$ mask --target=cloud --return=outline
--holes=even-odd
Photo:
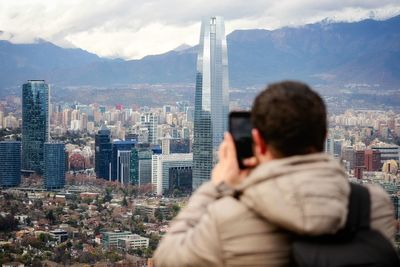
[[[98,0],[94,1],[80,0],[20,0],[16,1],[0,0],[0,30],[5,32],[0,35],[0,39],[6,39],[16,43],[26,43],[33,42],[39,38],[44,39],[64,47],[79,47],[102,56],[111,57],[119,57],[129,59],[142,57],[146,55],[162,53],[172,49],[183,43],[194,45],[198,42],[201,17],[216,15],[221,15],[225,18],[227,33],[236,29],[257,28],[273,29],[285,26],[297,26],[318,21],[327,18],[336,21],[355,21],[370,17],[382,19],[396,15],[400,13],[400,2],[396,0],[323,0],[319,1],[311,0],[255,0],[251,1],[235,0],[221,0],[217,1],[209,0],[148,0],[144,1],[130,0]]]

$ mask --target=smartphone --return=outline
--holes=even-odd
[[[234,112],[230,112],[229,117],[229,131],[233,137],[237,153],[237,158],[240,169],[245,169],[243,162],[244,159],[249,158],[253,156],[252,143],[252,137],[251,133],[253,128],[251,123],[250,112],[246,111],[236,111]]]

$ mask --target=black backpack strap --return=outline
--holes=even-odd
[[[344,230],[350,232],[354,232],[358,229],[362,228],[367,229],[370,227],[370,211],[371,203],[370,196],[369,192],[367,188],[361,185],[350,183],[350,187],[351,189],[349,199],[348,212],[346,224]]]

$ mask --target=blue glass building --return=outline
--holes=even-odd
[[[0,143],[0,187],[9,187],[18,186],[21,181],[21,142],[17,141],[4,141]]]
[[[217,153],[218,147],[222,140],[224,132],[227,130],[227,125],[229,106],[229,92],[228,69],[227,46],[223,17],[213,17],[202,21],[197,63],[195,101],[194,124],[193,161],[193,188],[196,189],[204,182],[210,179],[211,170],[217,159]]]
[[[139,144],[132,148],[130,168],[130,178],[131,184],[141,186],[148,184],[151,184],[152,160],[152,155],[155,154],[154,150],[149,146],[142,146],[142,144]],[[158,151],[158,150],[155,151],[159,154]]]
[[[66,159],[65,144],[56,142],[48,142],[44,144],[44,186],[47,190],[51,190],[64,188],[65,184],[66,164]]]
[[[25,84],[23,84],[22,91],[22,169],[34,171],[40,175],[43,174],[44,168],[44,143],[49,141],[49,86],[42,80],[30,80]]]
[[[111,180],[120,182],[122,184],[127,184],[132,183],[130,176],[131,170],[130,168],[132,148],[135,146],[135,142],[131,141],[115,141],[112,145],[112,160],[111,167],[112,165],[111,176]]]
[[[111,174],[110,172],[111,168],[112,146],[110,134],[110,130],[107,127],[103,126],[98,132],[95,136],[95,170],[97,178],[102,178],[107,180],[111,180]]]

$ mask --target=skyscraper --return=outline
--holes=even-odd
[[[141,124],[148,129],[148,142],[152,144],[156,144],[157,142],[157,127],[159,122],[159,118],[157,114],[150,112],[146,112],[141,115],[140,120]]]
[[[29,80],[22,88],[22,168],[25,170],[31,170],[35,171],[39,174],[42,174],[44,170],[44,143],[49,141],[49,86],[42,80]]]
[[[211,169],[216,161],[217,150],[219,145],[223,138],[223,134],[227,130],[227,126],[229,103],[229,92],[227,46],[223,17],[213,17],[202,21],[197,64],[195,102],[194,127],[193,159],[193,188],[195,189],[210,178]]]
[[[112,145],[112,161],[111,180],[120,182],[122,184],[128,184],[132,183],[130,176],[131,170],[131,157],[132,149],[135,145],[135,142],[131,141],[115,141]]]
[[[66,164],[66,159],[65,144],[60,142],[46,142],[44,145],[44,187],[48,190],[58,189],[63,188],[65,184]]]
[[[17,141],[4,141],[0,143],[0,187],[6,187],[19,186],[21,179],[21,142]]]
[[[111,179],[111,174],[110,170],[111,168],[112,146],[110,134],[110,130],[104,125],[102,127],[95,136],[95,170],[97,178],[102,178],[107,180]]]

